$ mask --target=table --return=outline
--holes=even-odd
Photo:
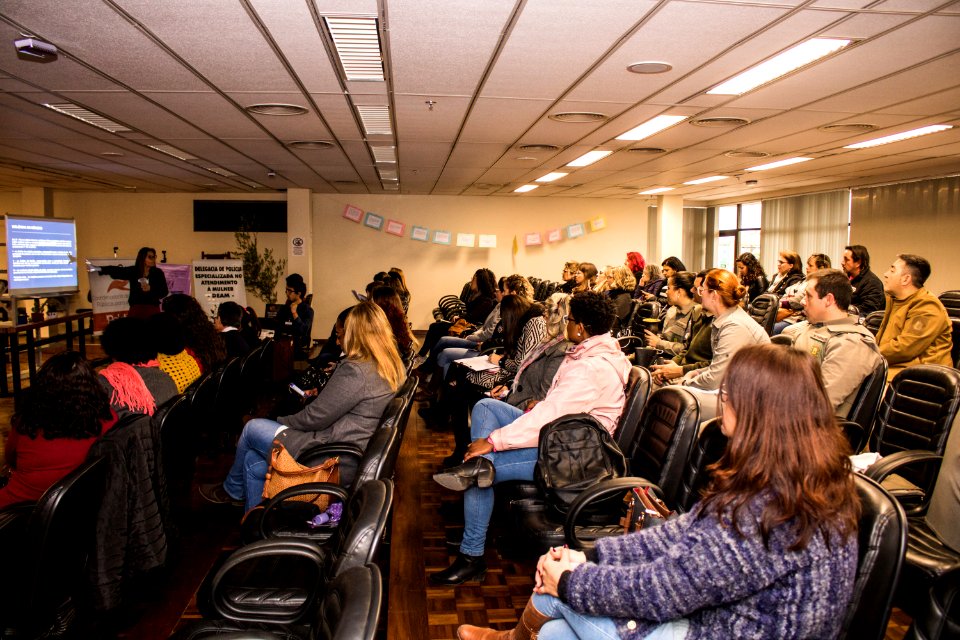
[[[20,366],[20,355],[22,346],[26,348],[29,374],[29,378],[32,383],[36,373],[36,348],[45,345],[65,341],[67,350],[73,350],[74,337],[78,338],[79,354],[86,356],[86,336],[93,334],[92,311],[84,311],[64,316],[14,326],[0,327],[0,396],[6,397],[11,395],[7,379],[8,364],[12,373],[12,391],[14,396],[21,391]],[[44,338],[39,338],[39,330],[43,327],[55,327],[63,324],[64,332]],[[25,339],[21,346],[21,334]]]

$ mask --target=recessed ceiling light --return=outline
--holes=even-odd
[[[106,131],[113,133],[122,132],[130,132],[132,130],[124,125],[117,123],[87,109],[71,103],[44,103],[43,106],[50,109]]]
[[[708,183],[717,181],[725,179],[730,176],[716,175],[689,181],[683,183],[686,185],[696,185]]]
[[[745,169],[748,171],[759,171],[773,169],[800,163],[815,159],[811,157],[794,157],[765,164],[752,167]]]
[[[259,115],[280,116],[287,116],[302,115],[308,113],[308,109],[299,105],[276,103],[264,103],[246,106],[245,110],[250,113]]]
[[[123,157],[124,155],[123,153],[112,151],[108,151],[104,152],[101,152],[100,155],[106,157]]]
[[[844,148],[851,149],[857,149],[868,148],[900,141],[951,129],[954,128],[950,125],[932,125],[923,127],[866,141],[845,146]]]
[[[531,162],[539,162],[539,159],[534,157],[526,156],[519,156],[521,157],[516,157],[515,160],[522,162],[528,163]]]
[[[738,117],[709,117],[690,121],[690,124],[703,127],[732,127],[745,125],[750,123],[750,120]]]
[[[724,152],[725,157],[738,158],[760,158],[769,156],[769,153],[757,151],[735,150]]]
[[[594,150],[586,153],[567,164],[566,166],[581,167],[587,166],[596,162],[606,157],[613,152],[609,150]]]
[[[639,195],[652,195],[669,191],[675,189],[671,187],[658,187],[660,188],[655,188],[640,192],[639,191]]]
[[[642,61],[627,66],[627,70],[633,73],[642,74],[654,74],[663,73],[672,70],[672,65],[666,62],[652,61]]]
[[[847,46],[853,40],[845,39],[813,38],[797,45],[737,75],[709,90],[705,93],[719,95],[740,95],[835,52]]]
[[[390,119],[390,110],[388,105],[357,105],[356,109],[366,135],[392,135],[392,125]]]
[[[334,146],[333,142],[322,140],[299,140],[286,143],[287,147],[303,150],[321,150],[333,148]]]
[[[607,120],[610,117],[602,113],[590,112],[562,112],[548,115],[549,119],[561,122],[570,123],[593,123]]]
[[[560,146],[545,144],[524,144],[517,147],[520,150],[533,153],[540,152],[554,152],[559,150]]]
[[[392,146],[375,146],[371,145],[370,148],[376,163],[397,163],[396,151],[396,147]]]
[[[874,130],[878,128],[878,125],[863,123],[840,123],[838,124],[831,124],[818,127],[818,130],[826,132],[840,132],[861,133]]]
[[[145,145],[164,154],[186,161],[198,159],[188,152],[179,149],[170,145],[162,144],[158,144],[156,145]]]
[[[687,119],[688,116],[668,115],[659,115],[624,133],[616,137],[617,140],[638,141],[647,138],[682,121]]]
[[[534,181],[543,183],[550,182],[557,180],[568,175],[568,173],[560,172],[552,172],[538,178]]]
[[[657,154],[664,153],[667,151],[662,148],[650,147],[634,147],[626,150],[631,153],[650,154]]]
[[[519,193],[525,193],[537,189],[539,185],[527,184],[514,190],[514,192]]]
[[[209,167],[202,167],[206,170],[221,176],[226,177],[235,177],[237,174],[228,170],[215,166],[211,166]]]
[[[384,75],[377,19],[373,17],[342,17],[324,16],[324,20],[332,40],[345,76],[348,81],[384,81]]]

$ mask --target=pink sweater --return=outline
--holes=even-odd
[[[492,432],[490,436],[497,450],[537,447],[540,429],[561,416],[577,413],[587,413],[593,416],[612,434],[622,411],[625,400],[624,387],[628,378],[630,364],[622,353],[616,340],[609,334],[591,337],[570,348],[559,367],[545,398],[532,409],[510,424]]]

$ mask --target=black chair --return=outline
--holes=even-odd
[[[885,312],[881,310],[871,312],[864,317],[862,323],[870,332],[876,336],[882,323],[883,317]]]
[[[85,586],[87,561],[94,546],[97,511],[103,492],[107,464],[103,458],[92,458],[49,488],[35,504],[12,505],[0,512],[0,529],[4,540],[15,543],[8,546],[3,595],[0,607],[6,630],[4,637],[28,638],[51,637],[66,637],[74,618],[78,601]],[[48,636],[55,629],[64,634]]]
[[[951,360],[954,364],[955,367],[960,359],[960,318],[954,317],[950,318],[952,329],[952,339]]]
[[[651,301],[647,302],[642,302],[638,307],[630,326],[630,334],[638,337],[642,339],[644,335],[644,330],[646,327],[644,320],[647,319],[660,318],[662,310],[667,308],[658,301]]]
[[[777,310],[779,309],[779,297],[771,293],[763,293],[754,298],[748,306],[747,311],[751,317],[755,319],[764,329],[768,336],[772,334],[774,325],[776,321]]]
[[[394,486],[390,480],[374,480],[364,484],[345,504],[340,524],[327,544],[320,546],[310,541],[285,538],[260,540],[242,547],[217,564],[207,575],[197,595],[198,608],[204,616],[210,618],[221,617],[236,621],[275,624],[305,624],[313,617],[326,586],[336,577],[352,567],[363,566],[375,560],[392,504]],[[338,485],[328,485],[326,491],[346,500],[346,490]],[[316,493],[316,488],[311,488],[305,493]]]
[[[944,640],[960,638],[960,583],[960,569],[955,569],[944,574],[936,581],[930,590],[923,607],[914,617],[913,622],[903,640]]]
[[[640,421],[640,417],[650,395],[652,380],[649,370],[642,367],[634,366],[630,371],[625,389],[625,403],[614,434],[614,439],[622,448],[624,443],[632,440]]]
[[[154,415],[154,420],[158,422],[161,441],[162,459],[172,511],[176,514],[182,514],[190,511],[191,489],[195,468],[196,449],[193,439],[190,400],[187,395],[181,394],[171,399],[158,408]]]
[[[704,424],[692,448],[682,474],[681,482],[669,505],[680,512],[689,511],[700,498],[703,491],[709,483],[710,475],[706,468],[720,459],[726,449],[728,438],[722,433],[721,426],[722,418],[716,418]]]
[[[220,425],[221,430],[229,434],[237,434],[242,427],[241,420],[246,408],[246,398],[241,392],[241,372],[242,362],[240,358],[233,358],[222,367],[215,397],[213,403],[213,415]]]
[[[865,435],[867,435],[876,417],[885,385],[888,372],[888,367],[886,359],[880,357],[880,361],[872,373],[863,380],[845,420],[855,423],[861,427]],[[854,452],[860,451],[865,442],[858,448],[854,448]]]
[[[940,294],[938,298],[947,311],[949,317],[954,318],[960,318],[960,290],[948,290]]]

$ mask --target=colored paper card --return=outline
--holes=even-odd
[[[541,232],[531,232],[525,234],[524,238],[524,242],[525,246],[537,246],[543,244]]]
[[[378,230],[382,229],[384,223],[384,219],[383,217],[371,212],[368,212],[364,220],[363,224],[368,227]]]
[[[401,222],[394,220],[388,220],[385,229],[386,233],[402,237],[405,232],[405,224]]]
[[[463,247],[474,247],[475,245],[476,238],[475,234],[469,233],[458,233],[456,240],[456,246]]]
[[[419,241],[427,242],[429,239],[429,229],[421,226],[413,226],[411,230],[411,239]]]
[[[590,228],[591,232],[598,231],[605,228],[605,219],[602,217],[598,217],[590,221]]]
[[[361,221],[363,215],[363,211],[357,207],[351,205],[347,205],[344,210],[343,217],[358,223]]]
[[[562,237],[561,229],[551,229],[546,232],[546,238],[547,242],[552,243],[561,241]]]
[[[494,234],[480,234],[479,239],[478,246],[481,248],[496,248],[497,244],[497,236]]]
[[[572,239],[576,238],[581,237],[585,234],[585,228],[583,223],[578,223],[567,226],[567,234],[568,238]]]
[[[435,244],[450,245],[451,243],[451,233],[447,231],[435,231],[434,234],[433,241]]]

